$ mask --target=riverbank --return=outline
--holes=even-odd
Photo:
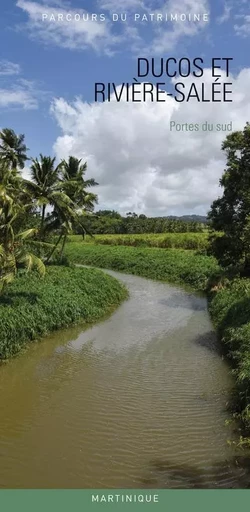
[[[250,282],[246,279],[225,280],[223,285],[212,288],[212,284],[216,282],[220,269],[215,259],[211,257],[197,254],[192,251],[177,250],[173,249],[168,250],[152,248],[143,248],[96,245],[84,244],[84,242],[69,242],[66,251],[67,255],[74,263],[90,265],[102,268],[106,268],[175,284],[189,285],[193,290],[207,292],[209,300],[209,310],[212,320],[217,331],[225,352],[231,362],[236,380],[236,404],[235,411],[242,421],[243,431],[243,436],[250,436]],[[248,444],[248,440],[240,440],[244,444]]]
[[[250,280],[244,278],[232,280],[223,288],[211,293],[209,299],[209,311],[214,324],[225,351],[231,362],[236,383],[234,408],[235,416],[241,419],[242,429],[242,436],[240,440],[240,444],[250,447]]]
[[[215,259],[204,255],[198,255],[192,251],[179,250],[175,249],[167,250],[155,248],[143,248],[84,244],[83,240],[79,242],[69,242],[66,247],[66,254],[70,260],[75,263],[95,266],[101,268],[106,268],[136,275],[147,278],[164,281],[175,284],[186,285],[197,291],[206,291],[209,279],[212,275],[220,270]]]
[[[75,323],[83,322],[87,324],[96,322],[109,313],[127,297],[127,292],[124,286],[117,280],[95,269],[62,267],[47,267],[45,278],[41,278],[33,272],[29,274],[24,273],[20,274],[4,295],[0,299],[0,360],[6,359],[16,354],[28,343],[38,339],[51,332]]]

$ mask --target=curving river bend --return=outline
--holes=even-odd
[[[228,417],[227,404],[233,384],[227,364],[219,355],[216,339],[207,312],[205,299],[169,285],[109,271],[127,285],[131,297],[108,319],[84,331],[79,326],[55,333],[39,343],[31,346],[28,351],[0,368],[0,488],[246,488],[249,476],[238,460],[233,449],[227,445],[227,439],[233,437],[233,432],[224,423]]]

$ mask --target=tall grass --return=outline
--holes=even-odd
[[[175,249],[169,250],[165,250],[154,248],[140,248],[115,246],[93,245],[82,242],[72,242],[67,244],[66,253],[70,260],[76,263],[91,265],[98,267],[107,268],[137,275],[148,278],[166,281],[173,283],[185,284],[197,290],[205,290],[209,279],[212,273],[218,271],[218,266],[215,260],[211,257],[196,254],[192,251],[179,250]]]
[[[26,343],[41,337],[47,333],[80,321],[88,323],[96,321],[109,312],[125,298],[127,293],[122,284],[110,276],[94,269],[87,269],[60,267],[51,267],[47,269],[46,276],[42,279],[33,273],[20,275],[10,287],[5,295],[0,298],[0,359],[5,359],[17,353]]]
[[[96,235],[93,237],[86,237],[86,242],[91,244],[104,245],[119,245],[123,246],[144,247],[169,248],[177,248],[195,250],[206,250],[208,247],[208,232],[204,232],[200,233],[175,233],[153,234],[144,234],[122,235]],[[81,237],[78,235],[74,235],[70,237],[70,241],[81,241]]]

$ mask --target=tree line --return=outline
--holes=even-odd
[[[125,217],[113,210],[99,210],[99,211],[88,214],[84,217],[85,225],[90,233],[95,234],[140,234],[163,233],[177,233],[200,232],[204,231],[205,226],[203,223],[194,221],[188,221],[165,217],[148,217],[143,214],[137,214],[133,212],[128,212]],[[76,226],[76,233],[78,233],[78,229]]]

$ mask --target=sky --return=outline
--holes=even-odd
[[[94,177],[98,183],[99,209],[114,209],[124,214],[131,211],[152,216],[195,214],[206,214],[212,202],[221,192],[218,183],[225,166],[225,156],[221,150],[221,143],[230,130],[240,130],[250,119],[250,9],[248,0],[122,0],[117,7],[118,0],[1,0],[0,37],[0,128],[8,127],[25,134],[30,157],[37,157],[41,154],[56,156],[58,162],[71,154],[88,163],[87,177]],[[138,58],[154,59],[156,64],[169,58],[187,58],[192,60],[199,57],[204,60],[204,74],[202,78],[189,77],[181,79],[187,90],[194,81],[199,91],[202,81],[210,92],[212,83],[211,70],[212,58],[232,58],[229,78],[223,70],[221,80],[232,83],[232,103],[204,103],[194,100],[177,102],[170,96],[163,102],[152,101],[128,102],[123,94],[120,102],[115,101],[95,102],[95,82],[114,83],[118,89],[124,83],[132,83],[137,74]],[[157,79],[149,75],[145,80],[155,84],[157,80],[166,84],[163,90],[171,92],[178,77],[171,79],[165,75]],[[171,127],[171,122],[178,124],[198,124],[198,131],[177,131]],[[180,21],[180,14],[191,15],[200,14],[201,21]],[[179,21],[165,21],[165,14],[177,14]],[[208,132],[200,129],[207,120],[214,129]],[[113,15],[126,17],[126,21],[113,21]],[[226,131],[216,131],[217,123],[225,125]],[[160,13],[164,21],[155,21]],[[28,175],[28,163],[24,173]],[[149,18],[154,13],[154,21]],[[205,13],[207,21],[202,21]]]

